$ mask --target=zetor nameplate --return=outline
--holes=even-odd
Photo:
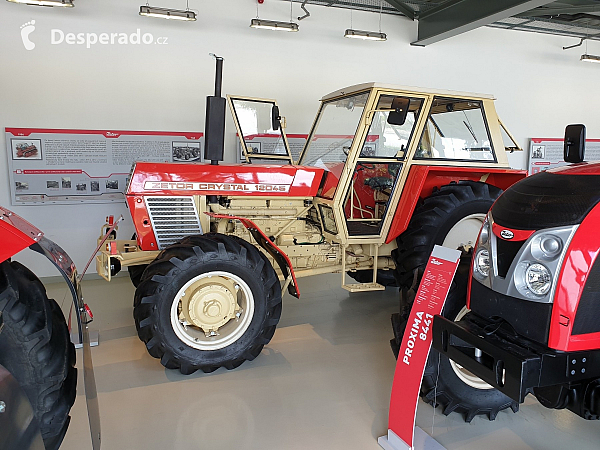
[[[235,191],[258,192],[289,192],[289,185],[256,184],[224,183],[189,182],[164,182],[146,181],[144,184],[144,190],[160,190],[164,189],[173,190],[196,191]]]

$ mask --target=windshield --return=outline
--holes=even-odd
[[[370,92],[364,92],[324,103],[321,108],[312,136],[307,144],[300,164],[309,166],[320,167],[330,170],[332,166],[345,162],[368,97]]]

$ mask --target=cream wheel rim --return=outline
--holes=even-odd
[[[201,274],[191,279],[177,292],[171,307],[171,325],[178,338],[187,345],[199,350],[216,350],[229,346],[240,338],[249,327],[253,317],[255,308],[254,296],[248,284],[240,277],[232,273],[220,271],[213,271]]]
[[[485,390],[490,389],[494,389],[494,387],[490,385],[451,359],[449,359],[452,369],[459,379],[469,386],[476,389]],[[470,310],[466,306],[461,309],[455,320],[456,321],[461,320]]]
[[[476,213],[465,217],[458,221],[449,231],[445,237],[442,246],[454,249],[474,247],[481,228],[486,217],[486,213]]]

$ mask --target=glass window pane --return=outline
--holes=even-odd
[[[435,98],[415,156],[419,158],[470,160],[495,161],[495,159],[488,130],[484,118],[482,104],[478,101],[459,99]]]
[[[402,166],[402,162],[378,163],[371,163],[366,160],[358,162],[344,206],[344,212],[350,236],[371,235],[378,235],[388,207],[388,203],[394,187],[395,182]]]
[[[403,157],[408,146],[408,142],[412,133],[422,105],[422,99],[410,99],[409,112],[403,125],[396,125],[388,123],[388,118],[391,111],[378,111],[374,112],[369,132],[362,149],[360,157],[367,157],[382,158],[398,156]],[[379,100],[376,110],[391,109],[393,100],[398,96],[382,95]]]
[[[320,167],[330,170],[335,165],[346,161],[347,154],[350,148],[367,100],[370,92],[366,92],[324,103],[319,114],[314,132],[302,158],[301,165]]]
[[[246,150],[249,156],[255,156],[278,155],[287,156],[287,152],[283,138],[280,130],[276,131],[272,129],[271,111],[274,104],[270,102],[255,101],[236,99],[232,99],[233,105],[246,146]],[[261,138],[270,138],[268,139],[259,139]]]

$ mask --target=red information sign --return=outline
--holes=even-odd
[[[461,255],[460,251],[450,249],[436,245],[430,257],[412,307],[398,356],[391,396],[388,427],[388,435],[379,438],[379,442],[382,447],[390,450],[415,449],[415,420],[417,405],[425,364],[427,360],[432,340],[431,329],[434,315],[441,313],[445,301]],[[421,442],[424,436],[419,436]]]

